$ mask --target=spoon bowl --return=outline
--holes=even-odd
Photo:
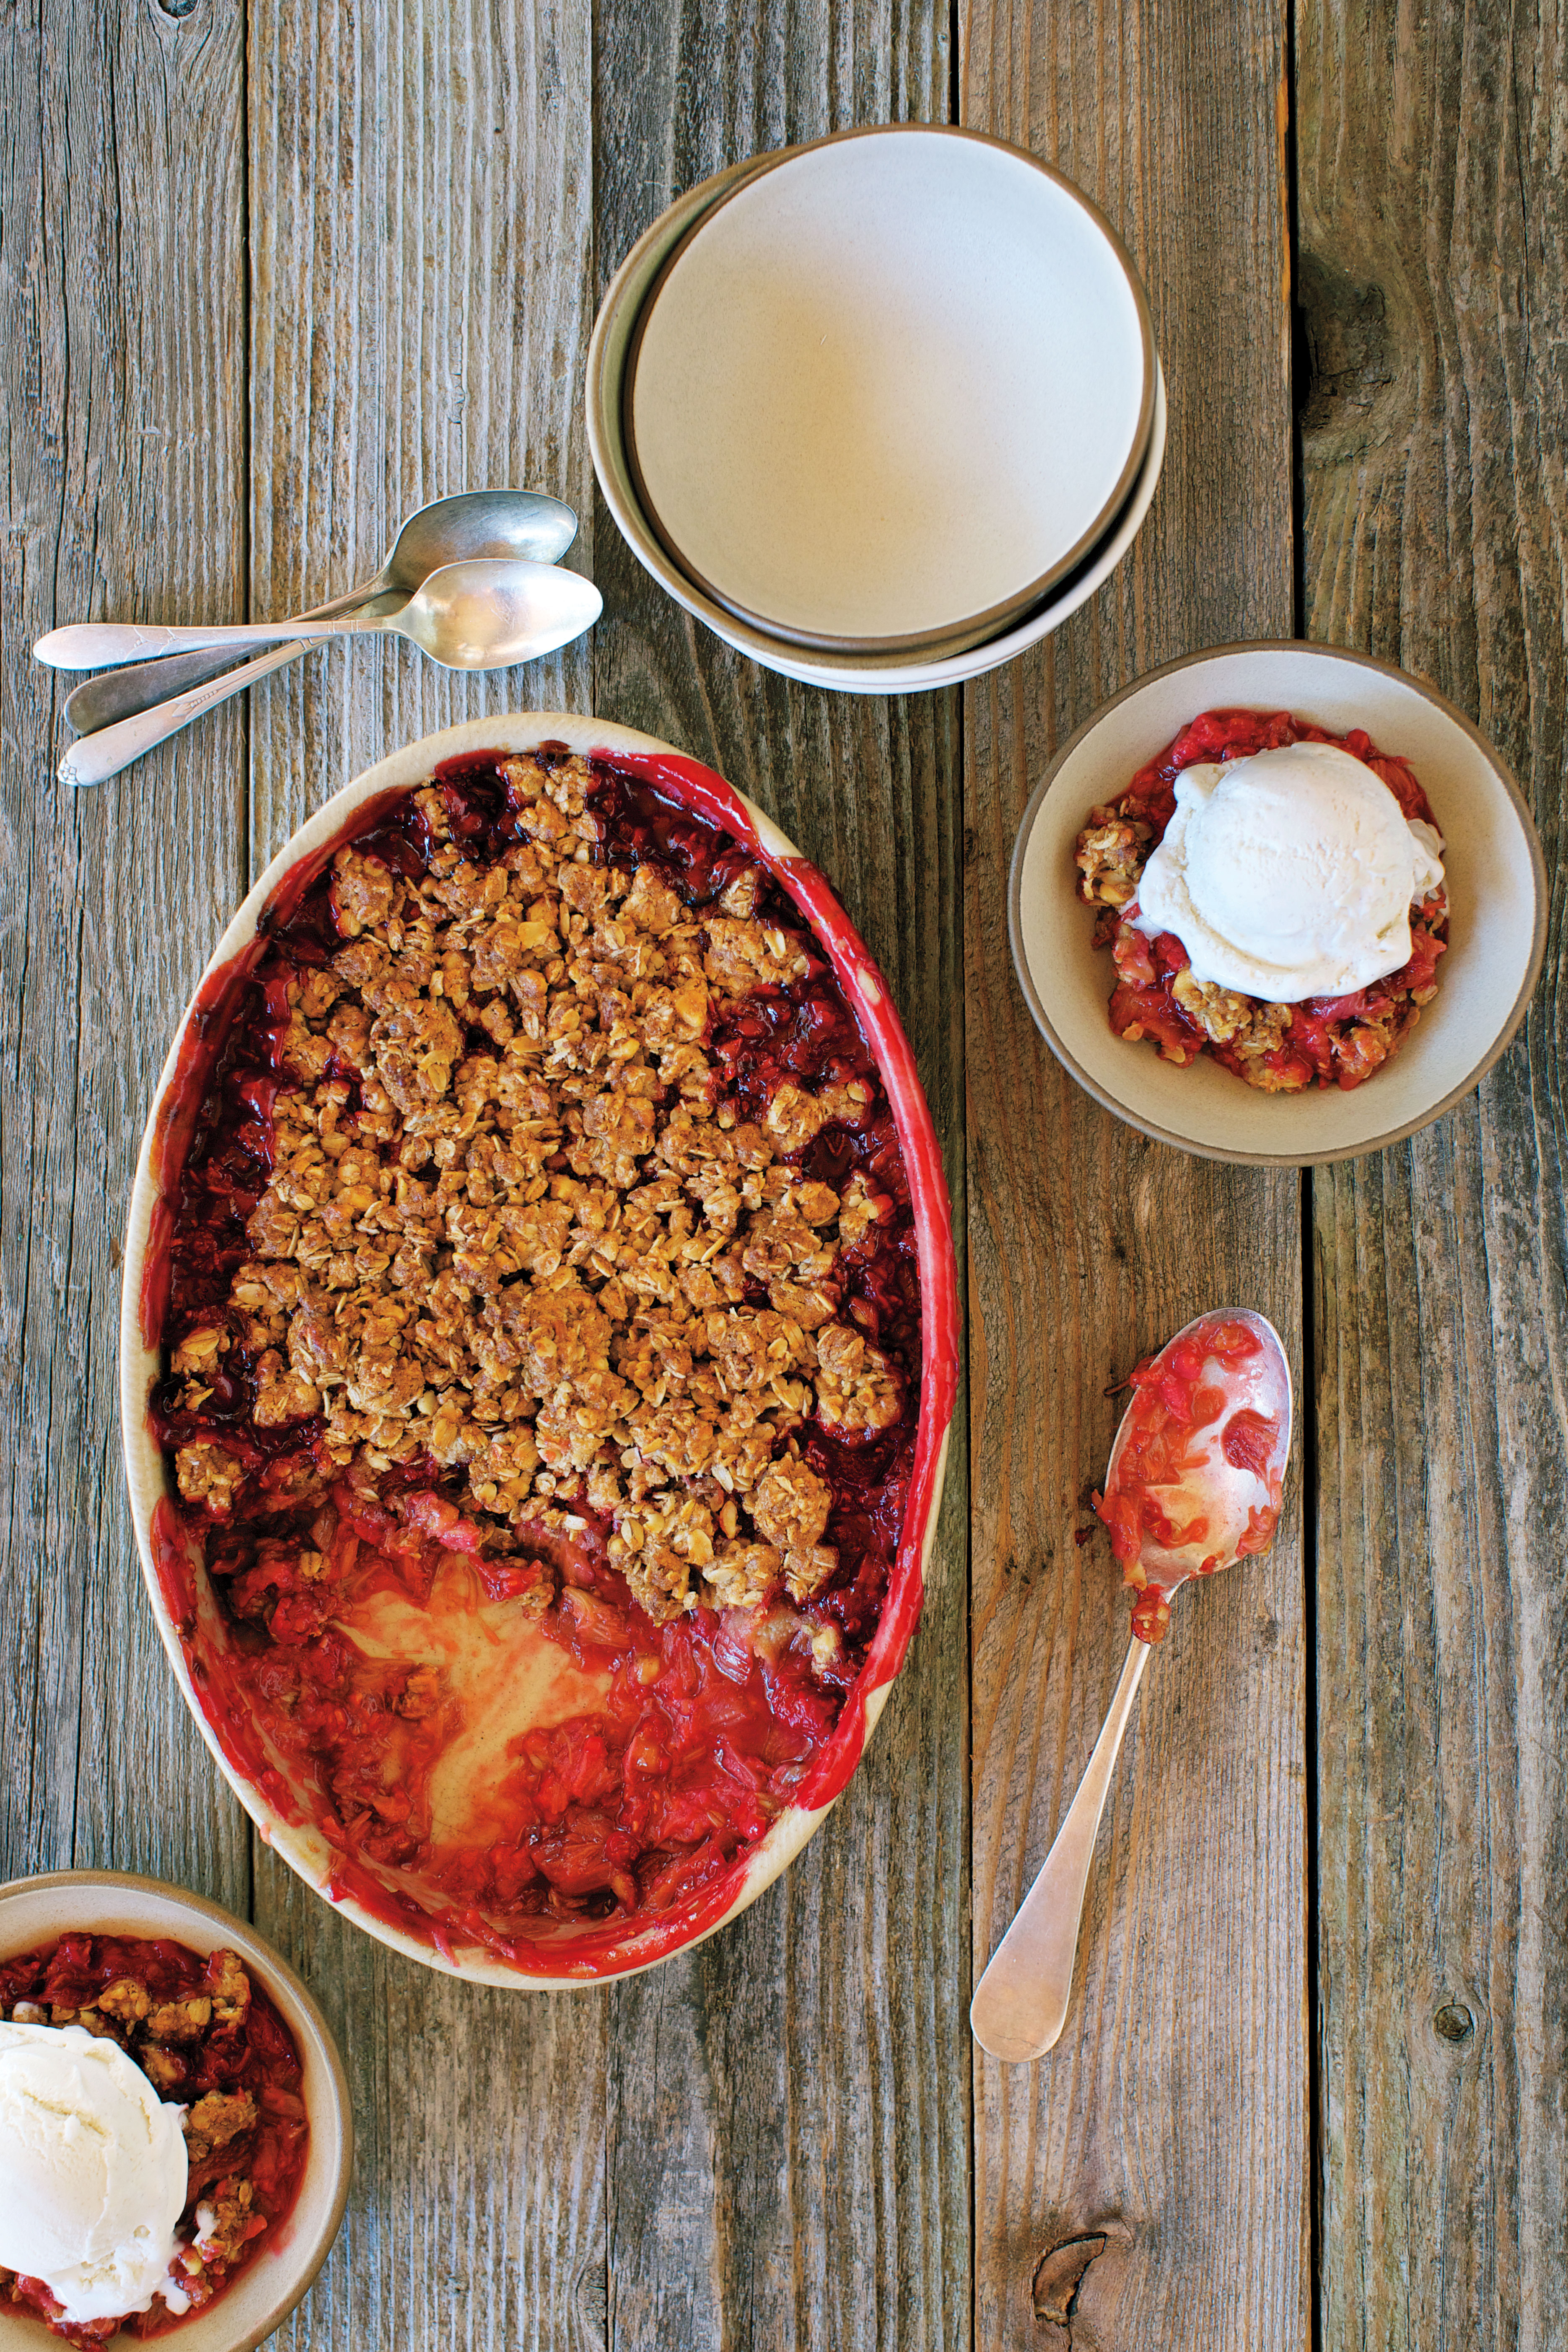
[[[1261,1549],[1271,1537],[1293,1423],[1293,1389],[1283,1344],[1269,1319],[1253,1310],[1218,1310],[1192,1320],[1134,1378],[1135,1391],[1119,1426],[1107,1464],[1104,1517],[1112,1528],[1113,1548],[1140,1593],[1133,1606],[1134,1629],[1146,1641],[1158,1641],[1168,1621],[1170,1598],[1189,1580],[1232,1565],[1245,1553]],[[1173,1370],[1197,1392],[1224,1397],[1183,1449],[1178,1475],[1158,1480],[1158,1509],[1139,1508],[1135,1548],[1121,1536],[1122,1526],[1132,1531],[1132,1513],[1118,1514],[1118,1500],[1139,1475],[1140,1418],[1152,1393],[1159,1396]],[[1211,1352],[1217,1333],[1237,1330],[1249,1334],[1256,1349],[1227,1363]],[[1254,1514],[1267,1515],[1267,1528],[1259,1530]],[[1205,1373],[1215,1375],[1205,1391]]]
[[[500,488],[458,494],[431,502],[405,520],[380,574],[364,593],[365,599],[392,591],[410,596],[433,572],[458,562],[484,559],[515,558],[542,564],[558,564],[575,539],[579,520],[571,506],[541,492]]]
[[[1133,1373],[1134,1392],[1112,1444],[1100,1513],[1111,1528],[1113,1548],[1134,1590],[1133,1636],[1106,1720],[1079,1787],[1038,1875],[979,1981],[971,2006],[972,2032],[984,2051],[1009,2063],[1026,2063],[1050,2050],[1061,2033],[1068,2007],[1088,1874],[1110,1782],[1152,1643],[1164,1633],[1172,1595],[1194,1576],[1211,1575],[1272,1539],[1290,1442],[1294,1402],[1288,1358],[1273,1324],[1253,1310],[1219,1310],[1194,1319]]]
[[[602,610],[602,597],[592,583],[575,573],[528,562],[480,560],[450,564],[432,573],[385,625],[412,641],[441,666],[468,671],[508,667],[536,658],[577,636],[595,623]]]

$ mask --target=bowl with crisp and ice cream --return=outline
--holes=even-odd
[[[1352,1157],[1413,1134],[1471,1092],[1522,1022],[1542,960],[1546,896],[1541,850],[1526,803],[1504,762],[1468,719],[1426,683],[1366,656],[1288,642],[1226,647],[1185,657],[1137,681],[1102,708],[1060,749],[1027,804],[1012,862],[1010,920],[1016,966],[1035,1021],[1067,1067],[1106,1107],[1155,1138],[1208,1157],[1295,1166]]]
[[[1147,937],[1179,936],[1197,981],[1266,1001],[1296,1002],[1357,992],[1405,964],[1411,955],[1411,909],[1434,895],[1442,884],[1441,837],[1428,820],[1406,817],[1386,784],[1363,761],[1336,743],[1298,740],[1222,761],[1194,762],[1174,778],[1174,814],[1139,878],[1137,929]]]
[[[19,2024],[0,2018],[0,2266],[43,2280],[58,2303],[67,2324],[77,2325],[147,2310],[175,2259],[177,2222],[185,2201],[188,2167],[181,2108],[164,2099],[126,2051],[78,2025]]]
[[[294,2309],[325,2258],[342,2220],[353,2151],[346,2085],[328,2027],[293,1970],[243,1922],[185,1891],[127,1874],[68,1872],[0,1885],[0,2352],[61,2342],[80,2347],[172,2333],[189,2352],[248,2352]]]

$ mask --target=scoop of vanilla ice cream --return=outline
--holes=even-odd
[[[169,2269],[187,2184],[187,2155],[181,2127],[184,2108],[163,2102],[150,2080],[117,2043],[75,2026],[57,2028],[0,2021],[0,2265],[43,2281],[75,2324],[146,2310]]]
[[[1148,935],[1174,934],[1187,952],[1194,978],[1276,1003],[1351,993],[1399,969],[1411,955],[1410,909],[1441,884],[1443,840],[1429,824],[1406,820],[1392,792],[1368,766],[1337,745],[1301,742],[1218,763],[1194,765],[1175,779],[1175,814],[1139,879],[1137,927]]]

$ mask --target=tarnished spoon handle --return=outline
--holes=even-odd
[[[304,641],[294,641],[140,713],[79,738],[67,751],[58,767],[59,781],[72,786],[92,785],[105,781],[203,714],[275,671],[303,656],[312,647]]]
[[[1026,2063],[1052,2048],[1061,2032],[1068,2006],[1087,1880],[1109,1785],[1149,1654],[1149,1644],[1133,1638],[1107,1718],[1077,1794],[1060,1827],[1046,1861],[975,1990],[970,2013],[973,2036],[988,2053],[1010,2063]]]
[[[91,675],[67,698],[64,714],[78,734],[89,734],[162,703],[219,675],[233,666],[243,647],[227,644],[218,648],[158,657]],[[299,615],[300,621],[327,618],[367,605],[377,593],[377,583],[373,580]],[[388,601],[384,593],[377,599],[377,610]],[[399,594],[395,604],[406,603],[406,596]]]
[[[154,658],[179,652],[283,643],[296,638],[316,640],[334,635],[383,633],[385,624],[382,616],[350,614],[339,617],[307,623],[301,616],[279,623],[251,623],[192,626],[126,623],[94,623],[72,625],[47,634],[33,646],[35,657],[51,667],[88,670]]]
[[[236,647],[174,656],[93,674],[66,698],[65,716],[78,734],[89,734],[162,703],[232,668],[241,650]]]

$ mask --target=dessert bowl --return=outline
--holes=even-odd
[[[1547,897],[1541,848],[1528,808],[1506,766],[1467,718],[1427,684],[1371,657],[1300,642],[1226,646],[1184,657],[1134,682],[1096,712],[1061,749],[1030,799],[1018,832],[1010,875],[1009,921],[1015,964],[1034,1018],[1060,1060],[1104,1107],[1155,1139],[1203,1156],[1251,1164],[1298,1166],[1355,1157],[1398,1141],[1432,1122],[1475,1088],[1518,1030],[1541,971]],[[1362,728],[1380,752],[1405,758],[1428,795],[1444,840],[1450,924],[1436,995],[1389,1061],[1355,1087],[1276,1094],[1259,1092],[1205,1055],[1183,1068],[1112,1033],[1106,1008],[1116,976],[1109,954],[1093,947],[1094,912],[1076,896],[1075,843],[1091,808],[1117,798],[1139,769],[1203,711],[1229,709],[1289,712],[1339,737]]]
[[[1154,363],[1147,302],[1121,243],[1079,189],[1023,149],[948,125],[898,124],[847,131],[770,160],[690,223],[642,306],[626,370],[626,436],[643,509],[685,574],[769,635],[831,651],[954,654],[998,632],[1045,596],[1104,536],[1138,474],[1152,422]]]
[[[764,1889],[799,1850],[850,1777],[918,1621],[956,1383],[956,1281],[940,1153],[909,1048],[879,975],[825,883],[765,816],[716,775],[654,739],[602,721],[547,713],[476,719],[395,753],[350,784],[305,824],[257,883],[219,944],[171,1051],[146,1130],[128,1221],[121,1329],[123,1433],[132,1511],[148,1591],[175,1675],[210,1748],[261,1832],[308,1884],[375,1937],[424,1963],[489,1984],[544,1987],[577,1984],[654,1964],[718,1928]],[[200,1537],[184,1517],[150,1412],[165,1370],[160,1344],[182,1176],[205,1096],[247,981],[345,841],[384,823],[443,764],[532,753],[546,746],[548,758],[603,757],[678,817],[682,810],[733,844],[738,859],[763,867],[811,929],[880,1077],[907,1181],[922,1339],[907,1493],[879,1614],[843,1705],[782,1810],[709,1881],[663,1907],[603,1922],[550,1916],[534,1930],[502,1933],[405,1877],[394,1867],[358,1868],[323,1831],[321,1796],[255,1718],[243,1689],[242,1644],[215,1593]],[[515,1614],[475,1609],[474,1642],[508,1643],[509,1735],[567,1720],[561,1653]],[[476,1780],[504,1770],[510,1747],[476,1765]]]
[[[731,192],[781,159],[767,155],[746,160],[688,191],[644,233],[624,258],[605,295],[591,340],[585,387],[589,442],[599,486],[619,529],[638,561],[667,593],[733,649],[785,677],[834,690],[882,695],[935,689],[983,675],[1041,642],[1088,600],[1121,561],[1147,515],[1163,467],[1166,431],[1165,386],[1156,357],[1149,430],[1128,491],[1100,536],[1053,585],[1041,603],[963,652],[894,654],[843,649],[833,653],[784,641],[731,611],[688,575],[661,541],[641,501],[626,446],[625,404],[626,364],[643,310],[661,269],[691,226]]]
[[[69,1871],[0,1884],[0,1961],[47,1944],[72,1930],[151,1939],[171,1938],[201,1954],[232,1948],[268,1994],[294,2037],[304,2068],[302,2093],[310,2129],[305,2168],[293,2208],[216,2300],[177,2323],[167,2339],[192,2352],[247,2352],[276,2329],[306,2294],[331,2249],[342,2218],[353,2165],[352,2106],[343,2068],[327,2022],[300,1978],[255,1930],[217,1906],[181,1888],[127,1874]],[[31,2314],[0,2306],[0,2352],[32,2352],[58,2339]],[[111,2341],[126,2345],[134,2339],[121,2332]]]

